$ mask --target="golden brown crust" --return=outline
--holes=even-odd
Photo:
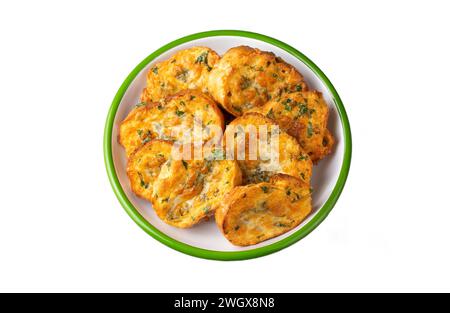
[[[132,153],[144,143],[153,139],[160,139],[172,141],[178,141],[182,143],[190,141],[193,136],[194,125],[196,120],[196,114],[200,114],[205,125],[203,125],[202,141],[206,142],[214,138],[220,140],[224,126],[224,117],[214,101],[207,95],[198,91],[190,90],[185,90],[171,96],[160,102],[151,103],[135,108],[121,124],[119,132],[119,141],[125,148],[128,156]],[[192,137],[185,137],[190,134]]]
[[[227,149],[234,152],[234,156],[238,163],[243,173],[243,184],[256,183],[266,181],[273,175],[279,173],[287,174],[301,179],[308,183],[312,175],[312,163],[310,159],[295,139],[283,131],[279,131],[278,125],[272,120],[259,113],[251,112],[237,118],[227,126],[224,137],[224,143]],[[257,153],[256,159],[251,157],[250,150],[250,143],[249,134],[252,128],[257,131],[257,138],[262,140],[257,144],[260,148],[261,142],[265,142],[264,138],[260,137],[260,131],[266,128],[268,132],[268,149],[263,149]],[[276,140],[269,142],[271,136],[278,134],[278,146],[275,144]],[[240,159],[239,149],[245,152],[245,158]],[[238,133],[245,133],[245,137],[242,135]],[[243,141],[245,139],[245,150]]]
[[[155,139],[150,141],[139,148],[133,153],[131,155],[128,162],[127,172],[132,190],[135,194],[144,199],[151,201],[151,197],[153,190],[153,184],[160,172],[162,165],[170,158],[173,146],[173,143],[169,141]]]
[[[188,49],[177,52],[167,60],[160,62],[151,67],[147,76],[147,86],[143,91],[141,97],[141,101],[147,103],[158,101],[168,96],[176,93],[182,90],[193,89],[205,92],[207,91],[207,80],[212,67],[217,63],[220,58],[218,54],[210,48],[204,47],[193,47]]]
[[[216,211],[215,215],[216,223],[226,238],[233,244],[239,246],[246,246],[253,245],[285,233],[299,225],[312,211],[311,194],[309,184],[289,175],[277,174],[272,177],[270,181],[261,183],[238,187],[234,188],[225,198],[221,205]]]
[[[306,91],[304,92],[297,92],[283,95],[281,98],[271,101],[255,111],[261,113],[277,122],[283,130],[297,139],[301,146],[308,154],[315,164],[331,152],[334,142],[333,136],[327,128],[329,109],[321,93],[317,91]]]
[[[154,184],[152,199],[153,208],[159,217],[165,222],[170,225],[181,228],[186,228],[191,227],[213,214],[222,200],[224,195],[235,187],[241,184],[242,177],[239,167],[235,161],[223,160],[180,160],[170,159],[163,166],[159,176]]]
[[[263,51],[245,46],[241,46],[230,49],[214,67],[209,76],[208,83],[208,90],[215,100],[221,104],[223,108],[235,116],[240,116],[246,112],[261,106],[271,99],[277,98],[283,94],[299,90],[307,90],[307,86],[302,75],[293,67],[274,55],[273,53]]]

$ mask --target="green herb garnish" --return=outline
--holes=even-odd
[[[232,108],[236,111],[240,113],[242,113],[242,108],[232,105]]]
[[[269,118],[274,119],[275,119],[275,114],[274,116],[273,108],[271,108],[267,114],[266,116]]]
[[[303,154],[299,156],[298,159],[299,160],[308,160],[309,156],[308,158],[308,155],[303,155]]]
[[[313,135],[314,134],[313,127],[311,122],[308,122],[307,130],[307,134],[308,138],[311,138]]]
[[[149,184],[145,182],[141,173],[139,172],[138,171],[138,175],[140,179],[140,186],[143,188],[148,189],[149,185]]]
[[[247,77],[242,77],[242,81],[240,85],[241,90],[244,90],[250,87],[251,85],[251,80]]]
[[[176,75],[176,78],[181,81],[186,82],[187,82],[187,78],[189,71],[189,70],[184,69]]]
[[[186,112],[182,111],[177,108],[175,112],[175,113],[178,117],[182,117],[185,113]]]
[[[209,66],[208,61],[208,56],[209,52],[207,50],[197,57],[195,63],[202,63],[206,65],[208,70],[209,71],[210,71],[213,69]]]

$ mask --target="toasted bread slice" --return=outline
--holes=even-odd
[[[245,46],[241,46],[230,49],[217,63],[212,70],[209,76],[208,83],[208,90],[215,100],[221,104],[223,108],[235,116],[240,116],[250,110],[254,109],[263,105],[268,101],[279,97],[283,94],[295,91],[306,90],[307,86],[302,75],[293,67],[271,53]]]
[[[174,94],[180,91],[188,89],[194,89],[202,91],[206,91],[207,87],[207,82],[209,74],[213,66],[217,63],[220,58],[218,54],[210,48],[204,47],[193,47],[188,49],[179,51],[168,59],[152,66],[147,75],[147,86],[143,91],[141,97],[141,101],[146,103],[157,102],[166,97]]]
[[[253,245],[285,233],[299,225],[310,213],[312,209],[310,189],[308,184],[294,177],[282,174],[278,174],[273,176],[269,182],[266,182],[244,186],[234,188],[225,198],[220,207],[216,210],[215,217],[217,225],[227,239],[233,244],[239,246],[246,246]]]

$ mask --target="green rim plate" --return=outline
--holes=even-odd
[[[299,241],[313,231],[328,215],[336,203],[344,187],[349,171],[351,161],[352,145],[350,126],[344,106],[335,88],[323,72],[306,56],[291,46],[276,39],[256,33],[234,30],[217,30],[193,34],[176,40],[162,47],[151,54],[146,58],[130,73],[121,86],[114,98],[107,117],[104,135],[104,156],[107,173],[113,189],[120,203],[131,218],[146,232],[157,240],[171,248],[195,257],[216,260],[242,260],[260,257],[279,251]],[[300,229],[288,237],[267,246],[243,251],[216,251],[199,248],[177,241],[160,231],[145,219],[137,210],[127,197],[118,179],[113,160],[112,149],[112,138],[115,116],[123,96],[135,77],[153,60],[164,52],[184,43],[203,38],[225,36],[245,37],[259,40],[281,48],[295,57],[309,67],[328,89],[332,96],[340,118],[344,139],[344,156],[337,182],[328,199],[311,220]]]

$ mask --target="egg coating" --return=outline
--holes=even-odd
[[[248,184],[268,181],[272,175],[279,173],[286,174],[299,178],[308,183],[309,183],[311,178],[313,165],[310,159],[300,146],[296,139],[279,129],[278,125],[272,120],[259,113],[251,112],[237,118],[226,127],[224,138],[224,144],[229,155],[231,149],[234,153],[234,157],[237,161],[243,173],[243,184]],[[250,131],[255,129],[258,146],[258,152],[252,156],[250,146],[254,144],[254,141],[250,140]],[[278,136],[278,144],[272,146],[272,140],[277,140],[271,135]],[[267,142],[267,149],[259,149],[264,142]],[[260,137],[265,130],[268,132],[267,137]],[[239,150],[245,152],[245,156],[240,154]]]
[[[219,142],[224,128],[224,121],[223,114],[212,99],[205,94],[197,91],[190,90],[186,90],[169,97],[160,102],[150,103],[136,107],[120,125],[119,136],[119,141],[124,146],[128,156],[143,144],[153,139],[160,139],[185,143],[191,142],[194,137],[194,126],[201,130],[201,141],[204,143],[216,137]]]
[[[189,228],[212,215],[222,200],[225,194],[241,183],[242,178],[240,169],[236,162],[232,160],[183,160],[169,159],[162,167],[159,175],[154,184],[152,199],[153,208],[159,217],[165,222],[170,225],[181,228]]]
[[[293,67],[274,55],[273,53],[264,51],[246,46],[241,46],[229,49],[211,70],[208,81],[208,91],[223,108],[235,116],[240,116],[250,110],[260,107],[270,100],[278,98],[283,94],[296,91],[307,90],[307,86],[302,75]]]
[[[277,122],[283,130],[297,139],[301,146],[308,154],[311,157],[312,161],[316,163],[330,153],[334,144],[334,139],[331,133],[327,128],[329,112],[328,106],[321,93],[317,91],[306,91],[304,92],[297,92],[283,95],[281,98],[272,100],[267,103],[256,111],[261,113]]]
[[[216,223],[226,238],[233,244],[239,246],[246,246],[253,245],[285,233],[299,225],[312,211],[312,204],[310,188],[308,184],[298,179],[287,175],[279,174],[273,176],[270,181],[251,185],[236,187],[227,195],[221,205],[216,211],[215,215]]]
[[[202,91],[206,91],[207,85],[207,80],[212,67],[217,63],[220,58],[218,54],[210,48],[204,47],[193,47],[188,49],[182,50],[176,53],[168,59],[152,66],[147,75],[147,84],[141,95],[141,101],[146,103],[155,102],[183,90],[192,89],[196,89]]]

